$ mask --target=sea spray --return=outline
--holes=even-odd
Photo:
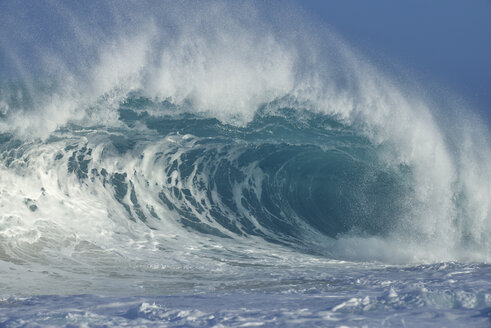
[[[372,310],[412,304],[448,309],[458,307],[485,309],[491,299],[480,281],[468,296],[451,291],[451,277],[465,281],[462,272],[488,272],[491,228],[489,207],[491,198],[489,133],[470,116],[428,100],[370,63],[333,33],[298,16],[293,21],[265,20],[262,11],[250,4],[204,3],[101,4],[35,4],[31,7],[5,2],[3,13],[18,11],[30,21],[6,19],[1,34],[0,133],[0,257],[3,294],[21,296],[52,294],[137,295],[228,291],[244,291],[254,304],[255,292],[272,285],[271,293],[294,294],[308,303],[308,291],[337,297],[326,316]],[[160,306],[133,305],[123,318],[174,318]],[[411,270],[445,281],[443,291],[419,285]],[[344,285],[365,294],[346,299],[335,286]],[[398,264],[410,283],[405,284],[390,265]],[[283,313],[288,319],[302,317],[301,312]],[[44,22],[49,14],[61,19]],[[23,302],[14,298],[3,303],[8,304]],[[388,277],[383,282],[374,277],[380,274]],[[87,302],[101,302],[89,296]]]

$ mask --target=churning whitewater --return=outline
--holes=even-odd
[[[491,306],[491,209],[491,152],[489,131],[461,109],[423,97],[414,84],[398,82],[365,60],[336,35],[298,15],[289,15],[289,23],[282,20],[288,9],[268,8],[273,21],[252,5],[169,3],[68,5],[63,3],[37,4],[30,7],[8,2],[0,6],[4,27],[1,31],[0,134],[0,325],[8,327],[32,325],[188,326],[293,325],[410,326],[459,325],[472,321],[475,326],[488,326]],[[21,12],[29,21],[6,19],[15,12]],[[59,20],[39,21],[54,14]]]

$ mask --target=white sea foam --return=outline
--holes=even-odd
[[[390,76],[374,66],[329,31],[316,30],[322,37],[311,35],[314,28],[296,17],[294,29],[288,22],[265,22],[251,5],[209,4],[187,4],[183,10],[167,2],[150,10],[128,5],[127,11],[109,10],[112,27],[89,27],[68,8],[56,7],[64,16],[68,32],[59,36],[69,48],[84,50],[78,55],[56,43],[51,51],[39,51],[39,68],[31,73],[19,58],[17,64],[25,91],[14,88],[2,92],[0,100],[0,130],[35,144],[11,166],[2,163],[0,181],[3,188],[0,195],[3,245],[10,257],[26,258],[27,253],[38,261],[47,255],[52,262],[60,253],[73,258],[73,252],[92,254],[100,249],[120,256],[130,266],[138,259],[144,259],[159,246],[169,248],[175,254],[187,253],[179,248],[181,244],[197,250],[207,243],[206,237],[192,235],[177,223],[176,213],[159,205],[158,194],[167,177],[157,166],[163,162],[152,161],[158,152],[172,147],[169,143],[176,142],[183,147],[194,147],[192,136],[183,140],[177,135],[155,146],[142,145],[143,160],[131,153],[119,157],[102,155],[104,148],[94,140],[89,141],[93,153],[89,169],[105,167],[108,171],[128,173],[141,202],[153,206],[163,220],[152,222],[157,231],[152,231],[144,224],[127,220],[128,215],[100,181],[85,184],[66,172],[69,151],[63,151],[65,158],[57,163],[53,159],[58,151],[70,145],[69,141],[43,144],[35,139],[46,140],[66,124],[120,126],[117,108],[132,91],[157,101],[169,100],[177,106],[172,110],[198,113],[237,126],[242,126],[251,121],[260,106],[278,100],[280,104],[297,106],[318,113],[333,115],[381,148],[380,156],[387,167],[410,167],[415,197],[411,199],[411,211],[398,220],[399,226],[390,236],[372,237],[345,235],[336,240],[325,240],[327,252],[338,258],[387,261],[400,263],[449,260],[489,261],[491,242],[490,206],[491,202],[489,133],[470,119],[464,125],[451,108],[435,108],[407,86],[397,84]],[[197,201],[207,202],[207,194],[182,183],[176,170],[170,183],[181,189],[187,187]],[[457,122],[451,130],[439,118],[446,113]],[[230,232],[213,220],[206,220],[210,226],[229,236]],[[2,49],[9,46],[15,53],[15,43],[11,37],[2,43]],[[35,212],[23,205],[27,199],[33,200],[38,208]],[[259,232],[270,233],[254,218],[250,219]],[[29,100],[10,103],[14,92]],[[251,167],[250,174],[261,180],[261,172]],[[240,205],[240,189],[238,185],[233,196]],[[179,265],[181,260],[175,259],[161,265]],[[130,205],[130,192],[122,200]],[[44,247],[53,250],[54,254],[44,253]],[[8,25],[14,36],[16,25]],[[78,148],[85,142],[77,140]]]

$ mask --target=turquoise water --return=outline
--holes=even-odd
[[[451,107],[448,100],[429,99],[419,91],[373,65],[326,28],[310,25],[305,17],[296,16],[296,26],[267,19],[248,5],[169,3],[147,5],[109,3],[82,9],[50,4],[21,8],[21,13],[42,15],[53,8],[62,19],[56,22],[32,20],[26,27],[12,20],[4,23],[15,38],[0,44],[12,73],[0,75],[0,314],[0,327],[63,326],[278,326],[421,327],[462,326],[485,327],[490,325],[491,177],[489,131],[468,108]],[[37,28],[52,33],[48,40],[21,32]],[[95,24],[81,24],[90,17]]]
[[[3,298],[0,304],[0,320],[6,328],[28,325],[153,326],[239,326],[245,323],[269,326],[300,325],[365,326],[459,326],[472,322],[473,326],[488,326],[491,301],[489,286],[490,265],[450,262],[422,265],[418,263],[434,256],[425,247],[433,242],[409,225],[420,209],[414,185],[414,171],[407,165],[391,166],[381,160],[387,146],[377,145],[335,117],[308,113],[290,108],[260,109],[254,119],[245,126],[237,127],[192,114],[152,116],[147,111],[158,106],[170,107],[168,103],[157,104],[142,98],[131,98],[121,103],[119,112],[120,127],[68,125],[52,134],[48,140],[24,142],[9,134],[2,135],[3,181],[9,181],[15,188],[4,182],[2,192],[2,207],[8,215],[2,215],[2,282]],[[462,251],[469,247],[459,241]],[[425,243],[421,248],[414,240]]]

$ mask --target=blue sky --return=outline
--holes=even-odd
[[[450,94],[457,94],[479,111],[491,126],[491,0],[413,0],[409,1],[381,0],[372,1],[356,0],[333,1],[327,0],[302,0],[297,2],[307,13],[324,23],[329,25],[348,42],[380,66],[388,65],[402,67],[423,82],[437,85]]]

